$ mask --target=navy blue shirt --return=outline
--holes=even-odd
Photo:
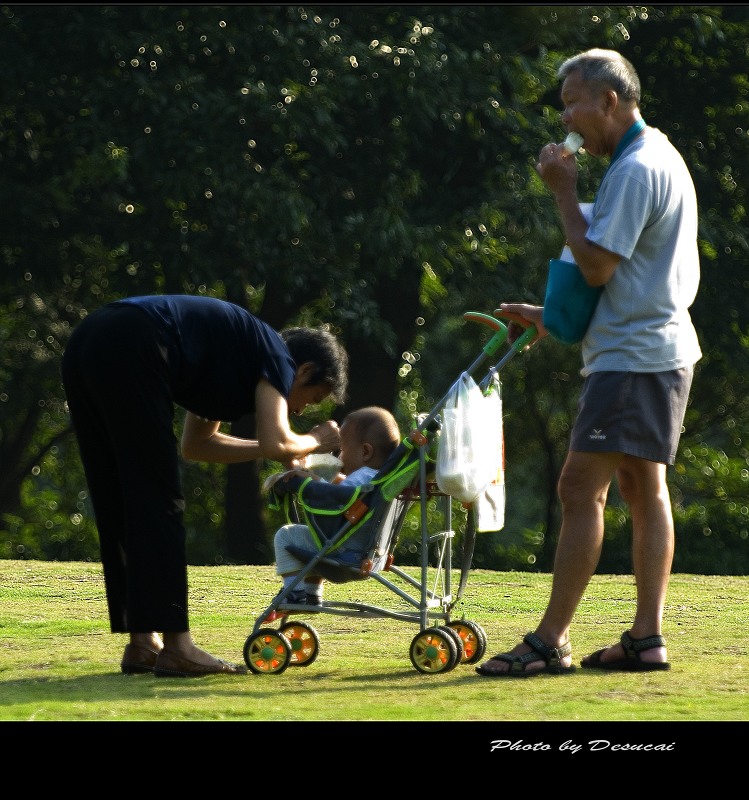
[[[125,298],[112,304],[132,304],[143,310],[156,325],[161,334],[165,348],[174,402],[197,415],[216,421],[232,421],[255,410],[255,390],[260,378],[266,378],[287,400],[296,372],[296,366],[283,339],[278,332],[246,310],[229,302],[210,297],[182,295],[159,295]]]

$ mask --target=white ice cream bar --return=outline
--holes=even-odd
[[[564,149],[571,154],[577,153],[583,145],[583,137],[578,133],[573,131],[568,134],[563,145]]]

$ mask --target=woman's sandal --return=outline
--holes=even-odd
[[[601,660],[602,654],[610,648],[604,648],[593,653],[581,662],[582,668],[615,671],[661,671],[670,669],[670,662],[646,662],[641,660],[640,654],[645,651],[666,646],[666,640],[660,635],[654,635],[638,639],[632,638],[626,630],[621,636],[620,641],[625,654],[625,658],[605,662]]]
[[[530,652],[522,655],[499,654],[491,658],[484,664],[476,667],[476,672],[481,675],[491,677],[528,677],[543,674],[564,674],[574,672],[575,666],[562,666],[562,659],[570,655],[572,651],[569,641],[557,649],[549,647],[533,632],[524,635],[523,642],[532,648]],[[508,671],[498,671],[486,670],[485,665],[492,662],[504,662],[510,665]],[[543,668],[528,670],[527,664],[543,661],[545,665]]]

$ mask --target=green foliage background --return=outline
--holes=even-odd
[[[0,558],[97,560],[96,533],[59,380],[59,361],[71,329],[87,312],[116,297],[153,292],[205,293],[239,302],[275,325],[324,324],[342,335],[352,356],[350,408],[375,402],[395,410],[405,431],[412,414],[429,409],[480,350],[489,333],[462,319],[468,309],[489,313],[504,299],[542,300],[547,260],[562,248],[557,212],[533,168],[541,145],[562,138],[555,67],[571,53],[593,46],[617,48],[633,61],[642,79],[644,119],[668,134],[691,168],[699,196],[703,283],[692,313],[703,346],[678,463],[670,474],[678,537],[675,570],[736,575],[749,573],[749,474],[744,433],[748,424],[746,184],[749,167],[749,82],[744,70],[749,14],[744,6],[288,6],[0,5],[0,303]],[[481,537],[476,554],[478,566],[493,569],[549,570],[560,515],[554,492],[580,384],[578,350],[548,340],[503,369],[508,499],[505,530]],[[232,469],[184,464],[190,560],[194,564],[270,562],[269,540],[279,521],[266,509],[255,488],[272,463]],[[607,542],[599,571],[629,571],[628,518],[613,489],[607,510]],[[581,156],[580,200],[590,201],[606,164]]]

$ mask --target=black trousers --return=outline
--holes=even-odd
[[[63,381],[97,524],[110,621],[111,632],[188,631],[186,537],[183,520],[184,500],[180,484],[178,447],[174,431],[174,405],[170,383],[168,358],[156,325],[139,309],[126,306],[105,306],[86,317],[72,333],[62,361]]]

